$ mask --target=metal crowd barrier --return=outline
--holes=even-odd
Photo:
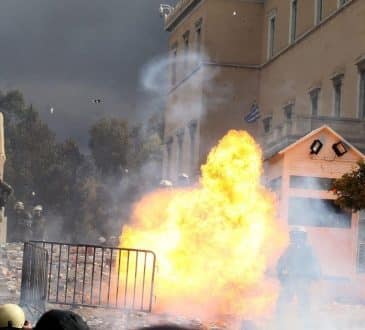
[[[92,245],[70,244],[54,242],[45,242],[33,241],[32,243],[45,249],[48,253],[48,292],[47,299],[49,303],[65,305],[95,307],[114,308],[150,312],[152,308],[156,260],[155,254],[151,251],[134,249],[107,247]]]
[[[26,242],[24,245],[23,260],[22,271],[21,288],[20,305],[39,315],[45,311],[47,296],[48,265],[48,254],[47,250],[32,243]]]

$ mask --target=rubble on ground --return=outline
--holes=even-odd
[[[163,324],[169,323],[184,326],[194,326],[195,328],[207,330],[232,329],[232,327],[226,324],[219,325],[215,324],[203,325],[200,320],[193,320],[173,315],[149,313],[97,308],[77,307],[72,309],[77,313],[83,316],[92,330],[104,328],[114,330],[134,330],[145,326]],[[19,303],[20,296],[23,244],[13,243],[0,246],[0,304],[5,303]],[[316,313],[316,324],[315,328],[323,330],[343,329],[354,330],[359,330],[364,328],[365,316],[365,305],[359,305],[342,304],[333,302],[321,307]],[[63,305],[48,305],[48,309],[55,308],[66,309],[71,307]],[[267,324],[264,326],[256,327],[256,329],[275,329],[274,327]],[[241,330],[254,329],[251,326],[247,327],[242,327]],[[298,327],[292,325],[291,329],[298,329]]]

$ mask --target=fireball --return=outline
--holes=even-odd
[[[262,168],[262,153],[255,141],[247,132],[231,130],[210,152],[206,164],[201,167],[201,176],[198,186],[182,190],[159,190],[146,196],[135,205],[130,223],[124,230],[120,240],[122,247],[153,250],[157,257],[157,268],[155,288],[156,301],[153,309],[163,312],[182,314],[209,319],[219,318],[225,315],[237,315],[247,318],[254,318],[266,316],[271,312],[277,296],[277,288],[276,281],[268,276],[269,270],[287,243],[287,235],[276,216],[275,196],[261,184]]]

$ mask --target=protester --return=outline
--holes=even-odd
[[[77,314],[71,311],[57,310],[50,310],[43,314],[37,323],[34,329],[37,330],[89,330],[87,323]]]

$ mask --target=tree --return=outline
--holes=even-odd
[[[12,91],[5,94],[0,92],[0,107],[4,115],[5,137],[7,160],[5,164],[5,180],[13,186],[14,194],[7,207],[7,214],[10,215],[9,222],[10,228],[12,223],[11,214],[13,203],[17,200],[23,201],[29,210],[36,204],[42,204],[49,216],[47,220],[52,227],[55,222],[59,222],[56,227],[64,229],[62,234],[74,234],[78,225],[82,226],[85,222],[81,211],[83,199],[83,186],[88,177],[95,176],[95,172],[91,162],[80,152],[76,142],[70,139],[60,143],[56,142],[55,135],[40,118],[36,109],[32,106],[26,106],[21,93],[17,91]],[[58,237],[61,233],[57,231]]]
[[[146,166],[150,166],[152,163],[160,169],[157,171],[161,173],[162,166],[162,161],[163,155],[162,148],[163,132],[164,128],[163,123],[163,116],[159,112],[151,116],[146,123],[142,123],[133,127],[130,132],[130,141],[128,159],[129,168],[133,169],[137,172],[141,172]],[[157,175],[160,176],[160,173]]]
[[[123,120],[114,118],[109,119],[103,118],[94,124],[89,131],[90,136],[89,145],[91,152],[97,168],[100,170],[103,176],[115,176],[122,173],[123,168],[127,166],[128,133],[127,123]]]
[[[7,159],[5,166],[5,172],[6,180],[12,184],[15,190],[15,197],[30,205],[36,202],[35,195],[38,202],[43,202],[46,195],[39,194],[44,186],[48,184],[45,179],[51,166],[56,160],[56,149],[55,134],[49,129],[47,125],[40,120],[38,113],[32,106],[26,108],[20,92],[10,92],[0,98],[0,102],[5,119],[5,139]]]
[[[361,160],[358,164],[358,168],[348,173],[346,173],[340,178],[333,181],[332,187],[332,191],[337,195],[336,204],[342,208],[351,210],[356,212],[360,210],[365,209],[365,162]]]
[[[71,204],[76,204],[77,187],[80,183],[83,174],[81,170],[85,161],[84,157],[80,152],[75,140],[68,139],[62,143],[55,146],[55,158],[54,160],[48,169],[40,179],[40,181],[47,180],[47,185],[44,185],[42,191],[43,199],[47,205],[52,206],[53,209],[64,216],[69,215],[69,210],[72,209]]]

